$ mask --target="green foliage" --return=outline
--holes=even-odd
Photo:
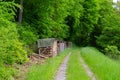
[[[27,51],[28,56],[29,55],[33,53],[38,51],[37,46],[37,42],[38,36],[36,32],[36,29],[35,29],[28,25],[24,25],[17,27],[19,36],[19,39],[23,44],[25,51]]]
[[[71,10],[71,14],[72,15],[68,16],[67,23],[70,27],[70,39],[76,43],[78,45],[85,45],[89,44],[90,40],[90,36],[95,26],[93,25],[97,24],[99,17],[99,13],[100,5],[98,0],[82,0],[84,1],[78,0],[73,1],[76,3],[74,4],[72,9]]]
[[[101,34],[97,39],[97,43],[104,48],[108,46],[109,45],[114,45],[118,47],[120,46],[120,42],[119,44],[120,38],[120,34],[119,36],[120,32],[120,28],[115,26],[116,27],[105,27],[103,30]]]
[[[67,0],[50,0],[52,1],[48,0],[44,1],[38,0],[34,1],[30,0],[29,2],[27,1],[23,2],[25,3],[25,7],[24,9],[25,11],[23,15],[26,17],[23,17],[25,22],[29,23],[32,26],[30,27],[35,27],[36,30],[40,38],[45,38],[52,37],[62,39],[67,38],[69,35],[68,30],[69,32],[69,27],[70,26],[66,25],[65,18],[70,14],[70,10],[72,6],[71,5],[73,0],[70,0],[70,2]],[[32,10],[33,12],[30,11]]]
[[[0,79],[3,80],[10,80],[11,78],[11,74],[7,71],[9,70],[7,70],[3,67],[1,68],[0,66]]]
[[[118,47],[118,49],[120,44],[119,41],[120,28],[119,27],[120,23],[119,21],[120,17],[117,13],[116,11],[112,6],[112,5],[111,1],[107,0],[102,0],[100,3],[101,7],[100,8],[100,12],[99,10],[100,15],[99,22],[97,24],[96,28],[94,31],[95,33],[95,30],[98,30],[96,32],[97,34],[94,33],[93,35],[94,35],[94,39],[96,39],[96,41],[97,45],[103,48],[107,47],[109,45],[114,45]]]
[[[0,0],[0,53],[0,65],[3,65],[4,63],[9,64],[19,63],[23,63],[28,60],[27,59],[27,55],[26,51],[28,51],[28,49],[24,50],[23,47],[30,46],[39,38],[46,38],[53,37],[59,39],[70,40],[77,44],[78,45],[84,45],[82,46],[91,45],[98,46],[105,50],[106,53],[111,55],[113,56],[119,53],[120,47],[120,26],[120,17],[119,12],[118,10],[113,8],[111,0],[43,0],[24,0],[24,5],[23,3],[24,8],[23,13],[23,21],[22,26],[17,27],[15,23],[15,19],[18,14],[17,9],[22,7],[17,4],[20,0],[15,0],[15,4],[14,1],[10,2],[12,0]]]
[[[26,26],[22,26],[18,27],[19,39],[25,44],[23,45],[28,45],[32,43],[37,41],[38,37],[37,33],[36,33],[35,29],[32,28],[28,25],[24,25]]]
[[[12,75],[13,77],[15,75],[17,71],[15,69],[11,68],[12,67],[7,68],[4,66],[5,67],[1,66],[3,67],[0,66],[0,80],[12,80],[13,79]]]
[[[80,26],[80,17],[83,16],[83,9],[84,11],[83,5],[82,5],[84,1],[78,0],[71,0],[70,5],[71,5],[70,8],[69,14],[66,19],[66,23],[69,27],[69,35],[68,40],[73,40],[71,41],[78,42],[76,40],[80,37],[81,33],[80,35],[80,29],[81,31]]]
[[[24,1],[24,8],[23,21],[29,23],[32,29],[33,27],[39,36],[39,38],[45,38],[52,37],[60,39],[70,40],[77,44],[78,45],[87,45],[91,44],[91,45],[95,44],[98,45],[100,44],[96,44],[97,37],[99,37],[106,26],[107,27],[112,27],[116,25],[117,23],[117,27],[119,24],[118,15],[116,15],[116,11],[115,10],[112,6],[112,2],[109,0],[99,0],[101,1],[95,0],[48,0],[44,1],[38,0],[31,0],[27,1]],[[117,22],[114,21],[118,20],[117,21]],[[31,11],[32,9],[32,13]],[[111,23],[112,22],[114,23]]]
[[[105,51],[106,55],[107,55],[113,58],[118,59],[120,54],[120,51],[119,51],[117,46],[107,46],[104,51]]]
[[[18,39],[16,25],[10,22],[3,22],[7,24],[5,24],[0,26],[0,36],[1,34],[0,39],[0,48],[1,46],[0,51],[1,52],[0,55],[2,55],[2,58],[5,63],[12,64],[16,62],[19,63],[24,63],[25,62],[27,58],[27,54],[22,47],[22,45],[19,41]]]
[[[13,24],[14,19],[15,11],[14,13],[15,9],[15,6],[17,6],[15,3],[11,2],[1,2],[0,0],[0,80],[11,80],[13,75],[14,75],[14,70],[11,69],[13,68],[8,68],[7,65],[11,65],[15,63],[23,63],[27,61],[28,60],[27,55],[27,54],[23,48],[22,45],[23,44],[19,41],[16,27],[17,26],[14,22]]]
[[[15,10],[16,12],[16,8],[14,7],[21,7],[19,5],[14,3],[15,2],[4,2],[0,1],[0,15],[1,17],[0,18],[3,18],[9,20],[14,21],[14,16],[16,15]]]
[[[13,10],[14,10],[14,5],[11,5],[15,3],[11,2],[7,2],[9,3],[5,2],[1,2],[0,4],[3,6],[0,6],[1,9],[0,10],[1,11],[0,14],[1,12],[0,17],[1,15],[0,22],[1,20],[0,25],[0,48],[1,46],[0,51],[1,53],[0,54],[1,56],[2,54],[1,59],[4,63],[12,64],[16,62],[18,63],[22,63],[22,61],[24,62],[27,57],[26,52],[23,50],[22,45],[19,41],[18,38],[17,33],[16,24],[13,23],[8,20],[12,20],[15,14]]]
[[[105,31],[107,27],[108,28],[113,28],[111,31],[112,34],[112,30],[117,30],[120,24],[119,20],[120,18],[120,17],[117,11],[112,6],[112,2],[109,0],[99,0],[101,1],[95,0],[44,0],[46,1],[38,0],[27,0],[29,1],[24,1],[24,3],[23,22],[27,23],[31,26],[30,27],[25,26],[27,27],[23,30],[30,29],[30,30],[26,31],[24,32],[26,33],[20,32],[21,38],[26,44],[32,42],[27,42],[26,35],[30,34],[32,36],[36,36],[36,33],[39,37],[40,38],[47,38],[52,37],[60,39],[70,40],[77,44],[78,45],[84,45],[82,46],[91,45],[103,47],[103,44],[101,40],[103,40],[98,38],[102,36],[105,36],[104,34],[108,34],[111,35]],[[34,40],[33,41],[38,37],[34,37],[30,40]],[[35,30],[31,32],[31,30],[32,29],[34,29]],[[114,46],[120,46],[118,45],[114,44],[116,45]],[[99,44],[102,43],[102,46]],[[22,35],[24,36],[26,37],[22,37]],[[108,37],[110,36],[106,35]],[[114,40],[113,40],[114,42],[116,41]],[[118,41],[117,44],[119,44]],[[112,45],[111,43],[110,45]]]
[[[119,39],[120,35],[120,28],[118,27],[113,27],[109,28],[111,27],[107,27],[103,29],[102,33],[98,38],[98,44],[103,47],[106,47],[108,45],[113,45],[120,46],[120,42],[119,44],[120,38]]]

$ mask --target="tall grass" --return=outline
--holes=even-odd
[[[80,57],[79,52],[80,54],[80,49],[78,49],[74,48],[72,51],[72,53],[68,62],[67,75],[67,80],[90,80],[90,79],[87,75],[85,70],[80,62],[80,60],[79,55]]]
[[[94,48],[88,47],[83,48],[81,50],[81,54],[85,61],[89,66],[91,69],[95,74],[97,78],[97,80],[120,80],[120,63],[111,59],[104,55],[96,49]]]
[[[67,50],[61,53],[59,53],[61,54],[56,57],[50,59],[46,61],[47,62],[41,65],[36,65],[32,66],[29,70],[31,72],[29,72],[27,77],[26,80],[54,80],[54,77],[58,69],[58,68],[62,62],[64,58],[70,51],[70,49],[67,49]]]

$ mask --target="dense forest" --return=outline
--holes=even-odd
[[[61,40],[70,41],[79,46],[92,46],[96,47],[102,51],[107,55],[111,57],[116,58],[120,53],[120,14],[119,3],[117,4],[114,3],[110,0],[0,0],[0,79],[3,80],[9,80],[14,73],[15,73],[10,66],[10,65],[17,64],[22,64],[28,61],[28,60],[27,56],[31,53],[27,53],[31,51],[30,46],[35,43],[38,39],[47,38],[56,38]],[[4,66],[8,66],[8,67],[7,68]],[[113,7],[113,5],[115,6],[117,7]]]

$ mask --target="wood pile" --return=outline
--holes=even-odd
[[[37,64],[45,62],[43,61],[48,58],[48,57],[41,54],[33,54],[29,57],[30,61],[31,62]]]
[[[52,54],[52,47],[50,46],[46,47],[43,47],[39,48],[40,55],[41,54]]]
[[[54,57],[55,56],[62,51],[63,51],[67,48],[72,47],[72,43],[70,42],[69,42],[58,40],[54,38],[48,38],[46,39],[40,39],[38,40],[38,44],[39,54],[44,54],[49,56],[50,57]]]

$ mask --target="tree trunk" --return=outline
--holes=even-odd
[[[20,0],[21,9],[20,7],[19,11],[19,15],[18,20],[19,25],[21,25],[22,21],[22,17],[23,9],[23,0]]]

